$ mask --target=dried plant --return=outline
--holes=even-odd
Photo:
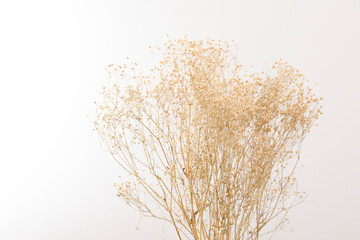
[[[305,194],[297,189],[294,173],[299,161],[299,147],[321,112],[320,99],[316,98],[309,87],[304,87],[304,76],[282,60],[258,73],[246,72],[238,62],[230,43],[211,40],[201,41],[191,41],[186,38],[170,40],[162,47],[156,50],[161,55],[161,62],[148,74],[136,73],[136,62],[121,66],[109,65],[107,69],[110,81],[109,86],[103,88],[103,102],[98,104],[95,127],[112,156],[130,176],[127,181],[116,185],[119,197],[146,216],[154,217],[168,222],[174,227],[179,239],[202,239],[230,240],[258,239],[263,235],[271,236],[286,223],[289,209],[301,202]]]

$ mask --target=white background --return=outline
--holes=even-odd
[[[240,61],[245,65],[261,66],[264,62],[271,63],[281,57],[300,70],[313,83],[318,82],[315,92],[324,97],[324,115],[303,144],[302,159],[304,166],[299,172],[299,186],[310,194],[307,202],[292,211],[291,222],[286,231],[280,233],[273,239],[286,240],[314,239],[319,240],[360,240],[360,176],[359,138],[360,68],[360,0],[255,1],[166,0],[90,1],[34,1],[1,1],[0,10],[0,239],[34,239],[38,240],[59,239],[74,240],[111,239],[176,239],[173,231],[157,220],[141,218],[137,212],[129,208],[117,197],[113,185],[121,171],[108,154],[100,148],[98,136],[92,130],[91,120],[85,115],[93,115],[95,109],[93,102],[99,98],[99,89],[106,80],[104,68],[108,63],[122,63],[127,56],[140,63],[151,64],[155,58],[149,53],[148,45],[160,45],[166,40],[165,33],[175,38],[189,34],[190,39],[203,39],[207,37],[222,40],[234,40],[239,47]]]

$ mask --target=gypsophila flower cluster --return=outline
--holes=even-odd
[[[163,47],[154,49],[161,57],[159,64],[147,73],[138,73],[134,62],[122,65],[108,65],[109,86],[103,88],[103,101],[97,104],[97,115],[94,125],[107,149],[132,179],[117,185],[118,195],[130,205],[147,216],[155,217],[171,223],[174,227],[179,239],[254,240],[265,234],[272,234],[288,222],[288,210],[304,200],[304,192],[298,190],[294,173],[299,161],[301,143],[321,113],[321,98],[316,97],[300,72],[281,59],[259,72],[249,72],[238,62],[231,43],[211,40],[191,41],[186,38],[169,40]]]

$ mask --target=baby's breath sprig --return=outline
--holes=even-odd
[[[160,63],[146,74],[136,74],[136,63],[121,65],[110,64],[106,69],[111,83],[103,89],[103,102],[97,105],[97,115],[94,125],[105,145],[113,157],[130,176],[131,180],[115,185],[118,190],[118,196],[145,215],[161,219],[170,223],[174,226],[179,239],[254,240],[265,234],[272,234],[288,222],[287,215],[290,209],[304,200],[304,192],[298,190],[294,172],[298,165],[301,143],[321,113],[321,99],[314,95],[311,88],[305,86],[304,75],[281,59],[258,73],[245,70],[232,51],[232,43],[210,40],[191,41],[186,38],[170,40],[157,50],[161,57]],[[270,221],[275,228],[268,228]]]

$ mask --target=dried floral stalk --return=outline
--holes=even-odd
[[[158,48],[162,58],[158,66],[151,70],[149,74],[135,74],[136,62],[121,66],[109,65],[107,69],[111,84],[103,89],[104,101],[98,105],[95,127],[112,156],[130,176],[129,180],[117,186],[118,196],[145,215],[168,221],[175,229],[179,239],[254,240],[265,234],[270,236],[286,223],[289,209],[301,202],[304,195],[297,190],[294,172],[298,163],[301,143],[321,113],[320,99],[316,98],[309,87],[304,87],[304,76],[284,61],[275,62],[273,66],[259,73],[249,73],[238,63],[229,43],[211,40],[193,42],[186,38],[167,41],[163,48]],[[264,228],[272,223],[273,228]]]

